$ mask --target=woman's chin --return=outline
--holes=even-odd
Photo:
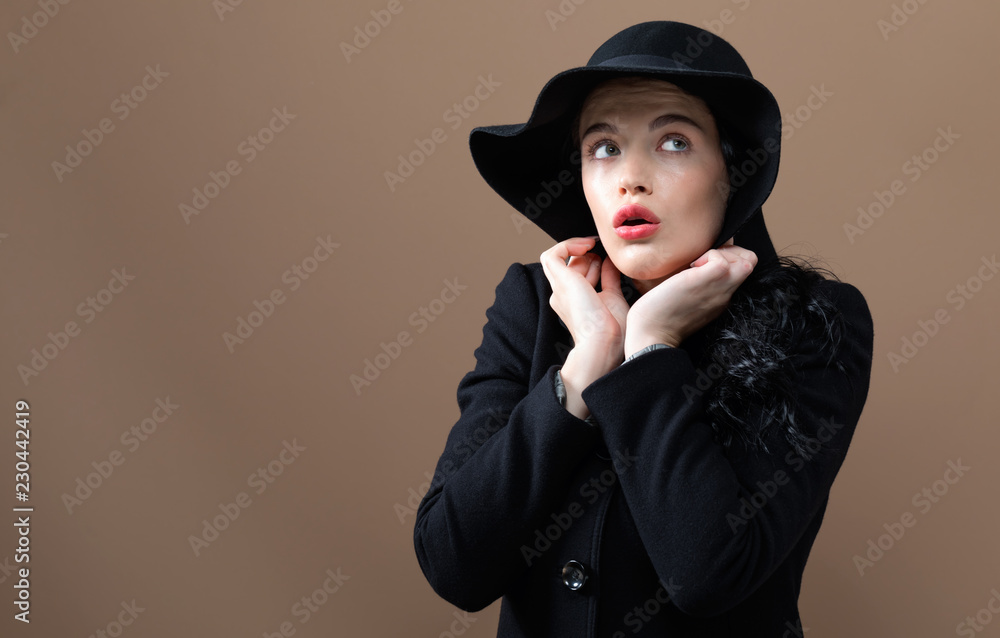
[[[684,270],[707,249],[701,251],[683,250],[671,250],[675,247],[656,246],[645,244],[634,244],[625,246],[606,246],[607,253],[620,272],[634,280],[649,281],[659,281]]]
[[[623,274],[633,280],[645,281],[662,280],[684,268],[681,266],[674,266],[670,264],[661,262],[652,263],[648,260],[636,260],[624,259],[621,264],[612,257],[612,261]]]

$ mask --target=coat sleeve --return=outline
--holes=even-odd
[[[797,420],[811,435],[808,458],[797,456],[779,432],[766,439],[770,453],[727,455],[713,439],[702,402],[695,399],[701,386],[689,355],[681,348],[661,349],[642,355],[603,376],[583,390],[583,399],[593,413],[610,451],[633,450],[631,458],[612,454],[622,490],[646,550],[661,581],[679,584],[673,603],[691,615],[710,616],[723,613],[750,596],[787,557],[828,497],[832,483],[843,461],[868,392],[872,355],[873,326],[870,313],[862,294],[851,285],[833,281],[831,299],[842,310],[844,325],[840,358],[846,372],[828,367],[816,344],[802,343],[796,353]],[[766,419],[759,413],[747,418]]]
[[[520,550],[547,515],[558,507],[569,489],[572,472],[598,441],[597,429],[565,410],[556,400],[553,364],[533,387],[529,387],[534,351],[539,331],[539,296],[524,264],[513,264],[497,287],[495,302],[487,311],[482,343],[475,352],[476,366],[461,381],[456,392],[461,416],[452,428],[429,489],[418,507],[414,532],[415,552],[425,577],[440,596],[463,610],[479,611],[501,596],[512,582],[529,567]]]

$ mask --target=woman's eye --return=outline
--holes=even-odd
[[[672,138],[664,142],[663,146],[666,150],[675,151],[683,151],[687,149],[688,145],[686,141],[682,139],[678,138]]]
[[[620,151],[613,143],[602,143],[595,148],[595,152],[594,154],[595,158],[600,159],[608,157],[612,155],[617,155]]]

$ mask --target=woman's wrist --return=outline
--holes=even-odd
[[[560,373],[566,394],[565,408],[580,419],[586,419],[591,413],[582,398],[582,391],[594,381],[615,368],[623,361],[621,355],[615,355],[609,350],[600,350],[582,349],[575,347],[568,354],[566,360],[561,368]]]
[[[567,375],[567,370],[582,388],[614,369],[624,360],[624,353],[621,345],[613,346],[601,346],[585,344],[576,346],[570,350],[562,367],[563,375]]]
[[[582,398],[582,389],[578,384],[573,373],[566,369],[565,364],[559,372],[561,378],[563,389],[563,405],[567,411],[580,419],[587,419],[590,414],[589,410]]]
[[[596,427],[596,422],[592,414],[589,413],[589,409],[582,409],[586,408],[585,403],[582,407],[574,404],[574,409],[576,409],[576,413],[571,412],[567,406],[567,392],[562,378],[561,369],[557,369],[554,376],[555,392],[560,405],[568,412],[579,418],[582,413],[582,420],[586,421],[590,426]]]

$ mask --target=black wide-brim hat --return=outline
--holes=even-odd
[[[580,170],[580,150],[572,145],[571,126],[586,96],[601,82],[617,77],[638,76],[667,81],[705,101],[720,127],[724,128],[735,150],[735,162],[728,166],[731,191],[723,226],[714,248],[735,236],[735,243],[755,251],[760,260],[774,257],[774,249],[765,227],[761,207],[773,188],[777,176],[780,151],[781,115],[775,98],[765,86],[753,78],[743,58],[727,41],[704,29],[674,21],[652,21],[631,26],[614,35],[597,49],[585,66],[562,71],[547,82],[539,94],[527,123],[476,127],[470,133],[469,144],[475,165],[487,183],[505,200],[557,241],[572,237],[598,234],[583,191]]]

